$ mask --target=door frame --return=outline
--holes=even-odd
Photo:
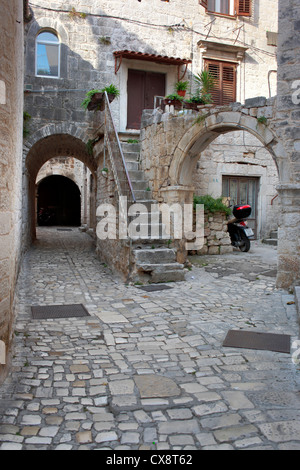
[[[255,201],[255,218],[253,217],[249,217],[250,220],[254,220],[254,227],[255,239],[259,238],[258,228],[260,224],[259,223],[259,209],[258,204],[259,200],[260,182],[260,177],[256,176],[249,175],[233,175],[223,174],[222,177],[222,188],[223,188],[223,183],[224,179],[228,179],[228,180],[232,179],[241,180],[247,181],[245,180],[255,180],[256,184]],[[238,186],[238,195],[239,193],[239,184]],[[222,193],[223,193],[223,189],[222,189]]]
[[[159,64],[147,61],[135,60],[127,59],[123,59],[122,64],[119,71],[120,75],[120,85],[119,112],[119,126],[120,132],[128,132],[139,133],[139,131],[135,129],[133,130],[127,129],[127,114],[128,98],[127,91],[128,69],[142,70],[141,71],[162,73],[166,75],[166,95],[172,93],[174,89],[174,84],[177,82],[178,66]]]

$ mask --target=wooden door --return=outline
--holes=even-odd
[[[248,219],[248,225],[253,229],[256,239],[257,237],[257,201],[259,185],[259,178],[255,177],[227,176],[223,176],[222,183],[222,196],[230,198],[230,202],[231,206],[248,204],[251,206],[252,210],[250,217]]]
[[[142,111],[145,109],[154,109],[154,96],[165,96],[165,74],[153,72],[151,72],[129,69],[128,72],[128,82],[127,86],[128,94],[127,119],[127,129],[140,129]]]

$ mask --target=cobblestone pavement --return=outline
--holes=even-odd
[[[108,268],[96,259],[90,237],[76,229],[66,232],[51,228],[38,228],[38,240],[25,257],[19,279],[16,307],[15,346],[12,374],[0,388],[0,449],[73,449],[145,450],[240,449],[300,449],[300,422],[299,367],[291,354],[245,349],[226,348],[221,345],[230,328],[292,335],[291,343],[298,339],[298,324],[293,295],[274,288],[276,248],[256,246],[247,254],[238,252],[221,257],[197,257],[192,260],[198,265],[187,271],[187,281],[167,284],[172,289],[146,293],[139,286],[127,285],[111,274]],[[83,303],[91,316],[80,318],[33,320],[30,306]],[[233,259],[239,269],[231,271]]]

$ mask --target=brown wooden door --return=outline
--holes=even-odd
[[[153,72],[151,72],[129,69],[128,72],[128,83],[127,87],[128,91],[127,124],[127,129],[140,129],[142,111],[145,109],[154,109],[154,96],[165,96],[165,74]]]
[[[230,202],[231,206],[238,205],[249,204],[252,209],[250,217],[248,219],[248,225],[254,230],[255,240],[257,237],[257,204],[259,185],[259,178],[257,177],[228,176],[223,176],[222,181],[222,196],[230,198]]]

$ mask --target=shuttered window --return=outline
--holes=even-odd
[[[199,3],[205,8],[207,12],[212,13],[217,13],[225,15],[234,16],[251,16],[251,0],[199,0]]]
[[[205,60],[205,68],[209,70],[210,74],[213,76],[215,84],[214,88],[210,91],[213,100],[213,104],[222,105],[228,105],[228,104],[236,101],[236,65],[231,63],[224,62],[212,60]]]
[[[250,16],[251,14],[251,0],[237,0],[236,3],[237,3],[236,7],[237,15],[242,16]]]

